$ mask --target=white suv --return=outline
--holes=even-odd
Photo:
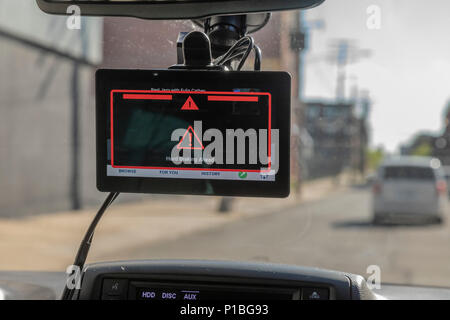
[[[373,186],[373,215],[374,223],[387,222],[398,222],[431,221],[442,222],[447,211],[448,198],[447,197],[447,185],[444,173],[439,160],[435,158],[410,156],[401,156],[384,161],[378,170],[376,179]]]

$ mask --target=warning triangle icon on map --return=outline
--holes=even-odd
[[[198,106],[196,104],[193,100],[191,96],[189,96],[189,97],[182,107],[181,110],[199,110]]]
[[[193,126],[189,126],[177,146],[177,149],[190,149],[195,150],[199,149],[203,151],[204,147],[202,143],[192,127]]]

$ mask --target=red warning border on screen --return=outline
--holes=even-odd
[[[270,93],[266,92],[229,92],[207,91],[169,91],[147,90],[130,90],[114,89],[110,91],[110,138],[111,165],[113,168],[134,169],[183,170],[212,171],[245,172],[268,172],[271,168],[271,164],[270,160],[271,156],[271,108],[272,98]],[[120,166],[114,164],[114,93],[122,93],[122,99],[131,100],[173,100],[173,96],[179,94],[194,96],[197,95],[208,95],[207,100],[212,102],[217,101],[244,102],[260,102],[259,96],[268,96],[268,160],[267,170],[224,169],[206,168],[155,167],[135,166]],[[204,149],[203,144],[201,149]]]

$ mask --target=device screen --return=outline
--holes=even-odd
[[[111,90],[110,129],[107,173],[109,176],[175,178],[196,179],[251,180],[272,181],[276,180],[276,173],[270,175],[272,150],[271,141],[271,93],[261,91],[257,88],[237,88],[232,91],[179,91],[157,90]]]

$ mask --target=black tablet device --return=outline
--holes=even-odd
[[[290,189],[289,169],[290,165],[290,108],[291,82],[289,74],[284,72],[237,72],[170,70],[113,70],[101,69],[96,74],[97,187],[100,191],[117,192],[237,196],[287,197]]]

